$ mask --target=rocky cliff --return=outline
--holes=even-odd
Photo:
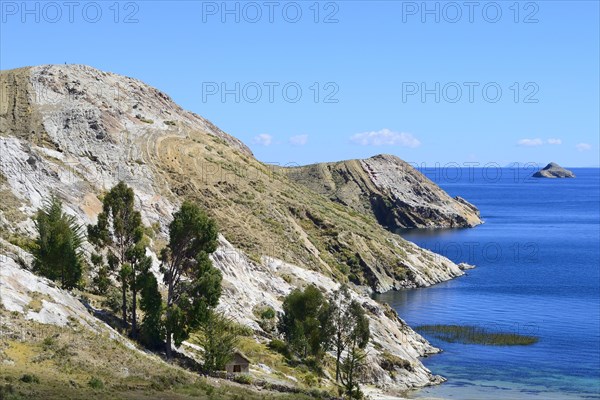
[[[411,388],[440,381],[419,362],[418,357],[437,351],[389,310],[369,299],[370,290],[384,291],[396,288],[426,286],[462,275],[462,270],[448,259],[417,247],[381,226],[385,207],[393,213],[394,206],[379,206],[378,212],[356,212],[364,202],[365,189],[333,201],[316,190],[321,184],[302,183],[290,177],[290,170],[259,163],[245,145],[204,119],[179,107],[165,94],[137,80],[77,65],[29,67],[0,73],[1,104],[0,109],[0,241],[0,257],[22,260],[26,255],[10,246],[34,234],[31,216],[52,191],[65,201],[66,209],[83,223],[93,223],[101,209],[100,196],[121,180],[134,188],[145,224],[160,227],[150,249],[157,269],[156,255],[165,242],[166,228],[173,212],[184,198],[198,201],[217,220],[222,233],[219,250],[212,256],[216,266],[223,271],[226,291],[220,306],[238,321],[261,331],[253,312],[256,305],[267,304],[280,309],[282,297],[294,287],[313,282],[327,291],[334,290],[340,282],[350,282],[356,288],[356,295],[369,311],[373,323],[372,366],[367,380],[381,387]],[[399,159],[383,156],[369,160],[349,162],[371,192],[410,210],[410,216],[402,217],[399,211],[384,226],[393,229],[394,225],[427,225],[427,219],[457,227],[461,218],[477,223],[476,210],[463,201],[452,201],[423,177],[412,172],[404,185],[402,177],[383,171],[391,165],[403,166]],[[378,360],[384,350],[405,359],[410,367],[390,373],[380,367]],[[427,209],[427,200],[418,200],[425,193],[429,193],[432,207]],[[419,217],[419,206],[422,212],[432,217]]]
[[[407,228],[443,228],[472,227],[482,223],[479,212],[476,207],[459,197],[453,198],[409,164],[393,155],[379,155],[368,159],[317,164],[291,169],[290,174],[291,179],[308,187],[312,190],[322,194],[333,200],[362,213],[374,216],[379,223],[391,231]]]

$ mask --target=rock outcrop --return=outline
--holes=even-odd
[[[367,380],[381,387],[412,388],[439,382],[417,358],[438,351],[389,310],[368,298],[370,292],[430,285],[463,275],[463,269],[446,258],[420,248],[383,228],[374,215],[356,212],[362,195],[348,194],[346,203],[334,202],[304,184],[299,184],[290,178],[290,170],[260,163],[243,143],[218,129],[208,121],[177,106],[167,95],[136,80],[82,66],[59,65],[27,68],[1,72],[0,80],[3,99],[0,111],[0,259],[27,260],[27,254],[9,244],[34,235],[32,215],[50,193],[55,193],[64,200],[66,210],[84,224],[93,223],[101,209],[100,195],[120,181],[124,181],[135,190],[136,203],[145,224],[160,227],[148,250],[154,261],[154,271],[158,273],[157,255],[167,235],[166,227],[183,198],[199,202],[217,220],[221,233],[218,250],[212,255],[215,265],[223,272],[225,293],[219,306],[237,320],[262,332],[253,308],[265,304],[280,310],[282,297],[294,288],[313,282],[325,291],[334,290],[340,282],[350,282],[356,291],[355,295],[369,311],[373,326],[372,365]],[[388,173],[387,168],[403,166],[400,160],[384,156],[369,160],[350,162],[371,191],[400,204],[404,201],[410,217],[394,217],[396,224],[428,224],[422,215],[433,215],[430,219],[458,226],[460,218],[477,223],[476,210],[465,201],[451,199],[423,177],[413,174]],[[405,360],[411,367],[390,373],[380,368],[378,362],[384,350]],[[29,275],[15,270],[18,266],[11,262],[9,272],[13,283],[1,289],[17,292],[26,286]],[[434,202],[430,211],[424,210],[428,201]],[[419,201],[420,195],[430,195],[430,200]],[[351,185],[339,185],[344,191]],[[400,197],[404,189],[411,192]]]
[[[472,227],[482,223],[478,209],[461,197],[453,198],[412,166],[394,155],[380,155],[367,159],[317,164],[290,169],[290,175],[292,179],[329,198],[362,213],[373,215],[381,225],[394,232],[400,229],[411,228],[445,228]]]
[[[545,167],[539,171],[533,174],[533,177],[538,178],[575,178],[575,174],[568,170],[553,162],[551,162]]]

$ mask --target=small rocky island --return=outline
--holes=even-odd
[[[537,178],[575,178],[574,173],[568,170],[553,162],[549,164],[541,170],[532,175]]]

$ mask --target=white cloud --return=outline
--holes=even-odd
[[[539,138],[531,139],[524,138],[526,139],[521,139],[516,143],[520,146],[529,147],[535,147],[543,145],[543,141]]]
[[[560,145],[562,144],[562,140],[557,138],[549,138],[547,141],[548,144],[553,145]]]
[[[306,134],[301,134],[303,135],[298,135],[290,137],[289,139],[289,143],[294,146],[305,146],[308,140],[308,135]]]
[[[577,150],[581,152],[588,151],[593,147],[590,144],[586,143],[580,143],[575,146]]]
[[[381,129],[383,130],[360,133],[354,135],[349,139],[355,143],[364,146],[396,145],[406,147],[415,148],[421,145],[421,142],[410,133],[398,132],[391,131],[388,129]]]
[[[272,136],[268,134],[260,134],[254,137],[254,143],[260,145],[265,146],[269,146],[272,142]]]

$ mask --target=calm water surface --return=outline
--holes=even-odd
[[[527,178],[523,170],[461,170],[447,171],[422,171],[453,196],[460,195],[475,204],[480,210],[485,224],[476,228],[430,232],[414,231],[403,234],[405,238],[448,257],[456,262],[467,262],[478,266],[463,277],[429,288],[387,293],[377,298],[388,303],[412,326],[424,324],[471,324],[502,331],[536,335],[541,339],[536,345],[503,347],[445,343],[425,335],[435,345],[444,349],[444,353],[424,359],[425,365],[435,373],[448,377],[448,383],[411,394],[414,398],[433,397],[464,399],[600,399],[600,169],[573,169],[578,178],[556,180]]]

